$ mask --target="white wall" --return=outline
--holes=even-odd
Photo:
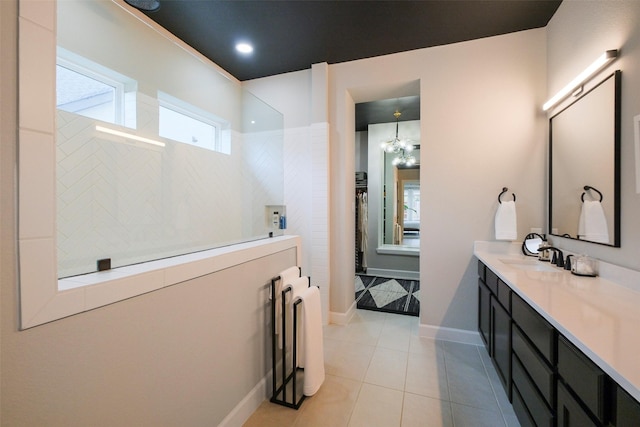
[[[331,187],[332,224],[350,215],[352,187],[348,185],[353,175],[353,133],[350,129],[354,120],[352,102],[369,101],[375,88],[385,87],[398,96],[404,88],[415,87],[415,81],[419,80],[421,103],[421,218],[424,229],[421,241],[421,323],[432,326],[476,330],[476,267],[472,252],[474,240],[492,240],[494,235],[493,220],[497,204],[497,196],[504,185],[518,195],[519,239],[532,227],[542,227],[544,219],[545,120],[539,108],[545,94],[545,29],[539,29],[467,42],[333,65],[331,71],[332,170],[336,183]],[[338,257],[337,270],[332,276],[332,287],[342,287],[345,293],[336,298],[342,309],[347,308],[349,297],[353,298],[351,247],[342,248],[332,245],[332,255]],[[337,238],[344,230],[335,228],[332,236]]]
[[[3,59],[0,63],[0,192],[2,196],[0,200],[0,384],[4,383],[4,358],[2,350],[5,346],[4,331],[8,321],[10,325],[15,322],[17,305],[14,291],[16,280],[15,256],[16,238],[15,189],[16,135],[17,111],[17,69],[16,65],[17,33],[17,1],[1,1],[0,6],[0,55]],[[5,392],[0,386],[0,425],[2,425],[2,411]],[[4,309],[5,301],[10,301],[11,307]],[[9,317],[5,316],[9,309]]]
[[[610,2],[598,1],[589,2],[565,0],[547,26],[548,76],[547,97],[554,94],[606,50],[620,48],[619,57],[587,85],[586,90],[616,69],[622,70],[621,122],[621,248],[614,248],[554,237],[554,243],[573,252],[585,253],[602,260],[637,270],[640,269],[640,223],[637,219],[640,215],[640,196],[636,192],[636,182],[633,121],[634,116],[640,114],[640,99],[637,95],[640,91],[640,2],[634,0]]]
[[[330,310],[335,313],[348,313],[354,302],[354,236],[355,103],[417,94],[421,95],[421,179],[423,232],[420,267],[422,286],[422,324],[476,331],[476,268],[472,253],[474,240],[492,240],[494,235],[493,223],[498,194],[505,185],[518,195],[519,239],[532,228],[544,226],[545,187],[546,119],[539,108],[545,97],[546,34],[544,28],[496,37],[350,62],[330,65],[328,90],[330,133],[330,190],[327,200],[330,211],[330,257],[331,285]],[[292,73],[243,84],[284,113],[286,126],[288,113],[296,114],[310,103],[304,92],[295,90],[299,86],[299,75]]]
[[[302,249],[301,266],[303,275],[311,276],[312,282],[320,287],[322,304],[323,322],[328,323],[330,315],[329,301],[331,290],[330,271],[328,249],[328,219],[327,188],[330,177],[327,160],[327,134],[328,124],[326,120],[327,85],[326,80],[327,64],[316,64],[309,70],[295,72],[243,82],[243,87],[282,113],[284,118],[284,202],[287,208],[287,227],[286,234],[293,234],[302,236]]]

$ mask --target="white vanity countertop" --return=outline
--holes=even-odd
[[[474,255],[486,265],[568,339],[589,357],[604,371],[636,399],[640,402],[640,292],[601,277],[580,277],[532,257],[527,257],[513,250],[516,245],[492,245],[488,242],[476,242]]]

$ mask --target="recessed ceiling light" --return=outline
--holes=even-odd
[[[237,51],[243,54],[249,54],[253,52],[253,46],[248,43],[244,42],[240,42],[242,43],[237,43],[235,47]]]

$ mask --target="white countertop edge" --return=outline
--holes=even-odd
[[[528,297],[522,289],[501,271],[505,267],[498,264],[498,257],[526,258],[536,260],[532,257],[525,257],[520,250],[520,244],[515,242],[495,242],[475,241],[474,246],[474,255],[488,267],[515,292],[559,331],[564,336],[586,355],[635,399],[640,401],[640,383],[633,383],[625,372],[621,372],[592,349],[586,346],[580,338],[561,324],[534,301]],[[590,281],[598,280],[600,285],[614,287],[619,286],[628,287],[601,277],[596,278],[579,278]],[[616,270],[614,265],[610,264],[606,267],[615,275],[622,272]],[[640,274],[639,272],[619,267],[630,274]],[[570,275],[568,271],[562,273]]]

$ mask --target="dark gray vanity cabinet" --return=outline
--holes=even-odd
[[[479,308],[478,328],[498,374],[504,385],[521,426],[570,427],[640,427],[640,403],[624,390],[588,357],[558,331],[537,311],[516,293],[479,260],[478,265]]]
[[[479,294],[478,299],[478,329],[482,340],[490,356],[491,355],[490,342],[491,338],[490,333],[491,317],[491,293],[489,289],[482,280],[478,280],[478,290]]]
[[[479,278],[478,283],[479,293],[478,304],[478,330],[507,394],[511,400],[511,295],[511,289],[489,269],[479,262],[478,267]]]
[[[604,372],[564,337],[559,334],[558,339],[558,422],[560,426],[606,425],[609,419],[609,406],[607,400],[609,389],[609,378]],[[586,422],[592,419],[591,423]]]
[[[637,401],[625,391],[618,384],[613,384],[611,392],[612,398],[612,408],[613,408],[610,425],[614,427],[636,427],[640,425],[640,402]]]
[[[511,290],[505,283],[498,279],[498,294],[491,297],[491,353],[493,362],[499,377],[511,402],[511,332],[512,328],[511,315]]]
[[[486,349],[490,355],[492,354],[491,349],[491,297],[497,290],[497,276],[480,261],[478,264],[478,293],[478,329]]]
[[[555,391],[556,333],[555,329],[518,295],[512,294],[512,313],[513,321],[512,336],[513,394],[518,396],[523,400],[519,406],[513,406],[521,424],[533,421],[533,425],[551,427],[555,425]]]

